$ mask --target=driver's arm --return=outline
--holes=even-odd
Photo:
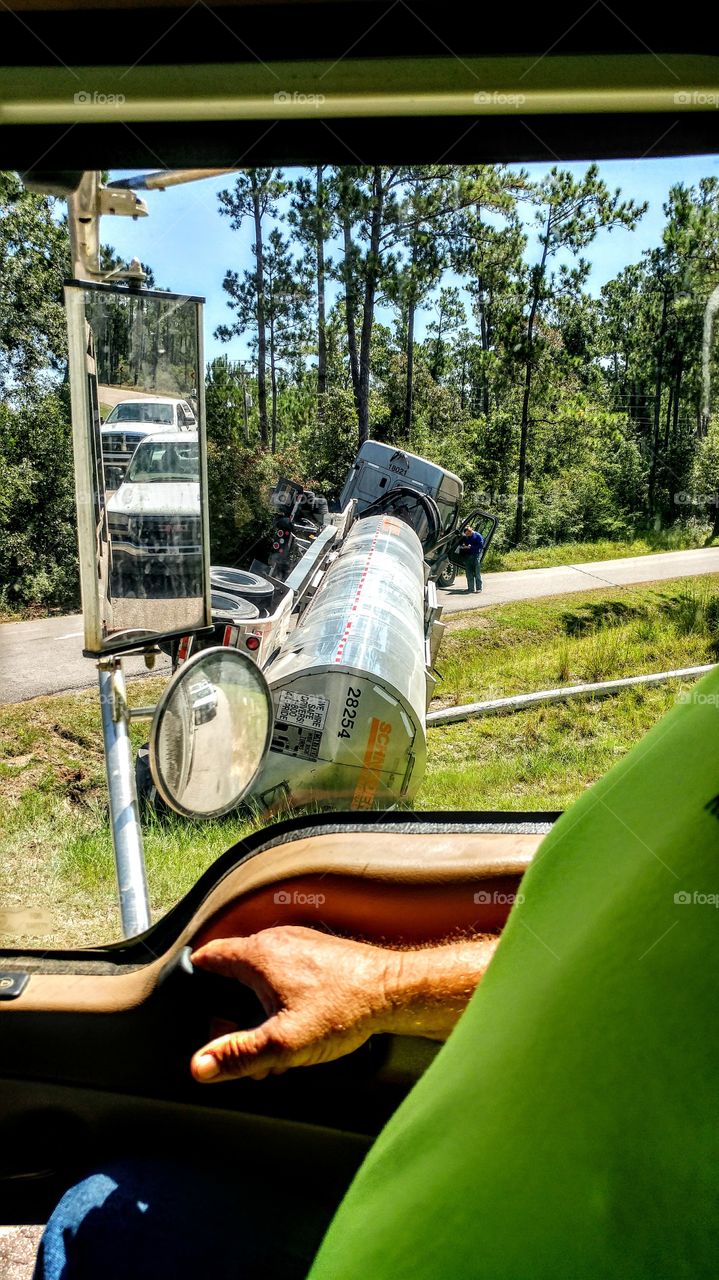
[[[482,935],[412,950],[387,949],[297,926],[284,926],[264,930],[248,937],[214,940],[193,953],[193,964],[212,972],[236,978],[256,991],[268,1017],[257,1029],[234,1031],[210,1042],[193,1056],[192,1073],[199,1082],[217,1082],[246,1076],[258,1079],[296,1067],[330,1061],[356,1049],[373,1033],[388,1032],[444,1040],[457,1022],[494,954],[498,937]]]

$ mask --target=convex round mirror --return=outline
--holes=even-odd
[[[259,771],[271,739],[273,717],[271,695],[265,677],[249,657],[230,647],[219,647],[199,652],[179,668],[160,697],[152,724],[149,759],[153,780],[162,799],[183,816],[214,818],[229,812],[247,794]]]

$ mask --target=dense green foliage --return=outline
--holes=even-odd
[[[647,206],[610,190],[593,164],[580,179],[556,166],[538,181],[498,166],[463,168],[443,166],[318,168],[291,182],[279,170],[259,170],[220,195],[220,209],[239,227],[245,217],[255,220],[254,269],[224,278],[236,323],[218,329],[220,338],[249,335],[254,367],[217,362],[212,376],[240,384],[254,399],[247,425],[248,437],[276,453],[280,471],[297,458],[297,475],[336,494],[357,446],[367,435],[409,448],[461,473],[469,501],[481,500],[502,516],[496,549],[599,539],[631,539],[643,530],[690,524],[688,544],[719,533],[719,427],[713,419],[717,385],[714,334],[704,337],[705,315],[719,269],[719,181],[707,177],[696,189],[677,185],[668,193],[661,243],[611,279],[596,297],[588,291],[590,247],[615,227],[634,228]],[[235,412],[233,437],[238,458],[247,457],[250,485],[256,464],[245,440],[245,424]],[[419,314],[426,320],[422,338],[417,337]],[[272,387],[270,411],[264,371]]]
[[[469,504],[479,500],[502,517],[494,549],[617,539],[689,524],[688,545],[719,532],[719,427],[714,333],[705,321],[719,272],[719,180],[707,177],[695,188],[676,185],[668,193],[661,243],[627,266],[596,295],[588,287],[592,246],[615,227],[632,229],[645,213],[637,192],[611,192],[594,164],[580,178],[556,166],[539,179],[501,166],[316,167],[290,176],[269,168],[241,172],[219,199],[218,215],[253,232],[251,268],[224,273],[229,315],[217,336],[247,340],[249,360],[214,359],[206,374],[213,560],[248,563],[270,525],[265,496],[279,475],[287,474],[336,497],[359,443],[370,435],[435,459],[463,476]],[[77,599],[61,283],[67,264],[67,230],[51,199],[27,193],[15,174],[0,175],[0,606],[66,605]]]
[[[31,399],[27,396],[18,409],[0,401],[0,604],[11,608],[28,603],[44,603],[71,606],[77,602],[76,537],[75,501],[68,408],[64,396],[48,393]]]

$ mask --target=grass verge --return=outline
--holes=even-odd
[[[552,597],[532,602],[521,601],[480,611],[451,615],[436,666],[443,677],[433,707],[450,706],[583,682],[591,682],[712,662],[719,658],[719,573],[696,579],[679,579]]]
[[[609,699],[555,705],[505,716],[477,720],[433,728],[430,732],[430,764],[416,804],[417,809],[530,810],[563,810],[619,760],[671,708],[684,684],[679,682],[647,690],[628,690]]]
[[[657,531],[650,530],[635,538],[622,540],[603,539],[591,542],[571,542],[552,544],[529,549],[497,551],[491,545],[482,568],[487,571],[507,571],[547,567],[629,557],[719,545],[719,539],[710,539],[710,526],[688,524]]]
[[[3,945],[78,946],[118,939],[120,932],[98,699],[95,688],[75,694],[66,694],[0,707],[0,940]],[[150,902],[153,918],[163,913],[189,889],[197,878],[223,851],[258,824],[238,815],[210,823],[191,823],[173,815],[162,819],[149,815],[142,821]],[[156,678],[131,682],[129,695],[136,706],[154,701],[164,681]],[[149,724],[133,721],[131,734],[135,750],[147,739]]]

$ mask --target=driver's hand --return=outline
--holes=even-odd
[[[383,1028],[389,1003],[397,952],[297,926],[283,926],[267,929],[248,937],[213,940],[193,953],[192,963],[209,971],[235,978],[253,989],[267,1013],[267,1020],[254,1030],[237,1030],[211,1041],[192,1057],[191,1069],[196,1081],[217,1082],[242,1077],[262,1078],[298,1066],[307,1066],[333,1060],[358,1048],[374,1032]]]

